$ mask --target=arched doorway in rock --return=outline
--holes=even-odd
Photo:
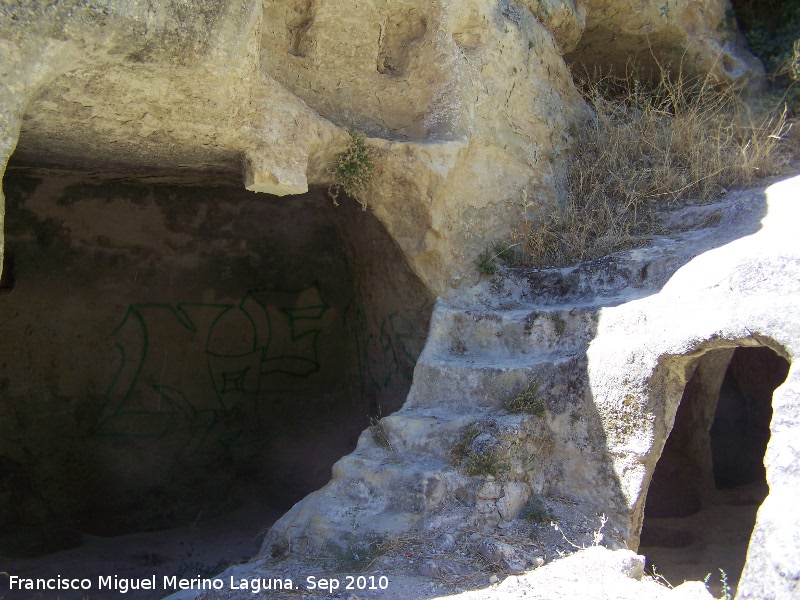
[[[720,594],[724,580],[734,594],[743,568],[758,508],[768,493],[763,458],[770,435],[773,391],[787,378],[790,362],[770,348],[763,346],[740,346],[710,350],[701,357],[693,374],[686,385],[675,418],[674,425],[655,468],[647,494],[639,553],[647,556],[647,566],[675,586],[686,580],[703,580],[710,573],[709,588]]]

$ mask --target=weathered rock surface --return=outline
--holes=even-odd
[[[647,486],[670,429],[685,385],[705,353],[725,348],[765,346],[791,361],[795,355],[800,323],[796,302],[800,253],[793,234],[800,178],[729,197],[719,226],[657,241],[653,246],[569,268],[499,276],[474,288],[470,296],[438,304],[406,405],[381,423],[386,446],[375,443],[374,432],[364,432],[355,453],[339,461],[330,484],[295,506],[269,532],[262,551],[265,558],[281,550],[302,556],[330,544],[352,544],[361,539],[451,531],[468,522],[478,554],[514,572],[531,559],[511,553],[499,535],[508,516],[506,498],[514,497],[514,506],[533,495],[568,498],[589,515],[603,513],[609,521],[597,536],[598,521],[586,520],[579,534],[612,547],[637,547]],[[785,383],[774,392],[772,435],[765,458],[770,494],[760,509],[738,595],[756,598],[768,591],[781,599],[794,596],[798,524],[788,506],[797,490],[794,447],[790,440],[797,430],[796,375],[792,368]],[[451,466],[453,446],[469,424],[480,429],[468,452],[494,453],[493,474],[469,476]],[[538,382],[546,410],[543,417],[510,415],[502,409],[504,399],[532,379]],[[505,438],[506,426],[517,434]]]
[[[673,72],[679,63],[687,75],[710,74],[719,81],[742,85],[764,73],[763,65],[746,50],[746,45],[736,26],[730,3],[713,0],[667,0],[663,2],[638,2],[634,0],[577,0],[575,13],[585,15],[583,34],[574,46],[565,48],[568,61],[581,64],[604,71],[611,69],[623,74],[634,62],[644,68],[658,69],[658,65],[666,67],[671,63]],[[572,1],[566,0],[562,4],[571,5]]]
[[[720,225],[570,268],[508,273],[478,283],[473,260],[487,244],[506,237],[522,214],[547,213],[561,198],[573,127],[587,114],[566,64],[624,68],[628,59],[687,60],[687,70],[739,83],[760,73],[727,17],[728,1],[514,0],[374,0],[85,1],[5,3],[0,9],[0,176],[13,152],[18,164],[119,171],[132,180],[233,181],[269,201],[310,191],[307,201],[326,202],[320,189],[332,184],[331,167],[347,142],[346,127],[365,131],[376,154],[376,177],[366,201],[430,292],[440,296],[405,406],[360,436],[356,451],[337,462],[329,484],[295,506],[270,530],[257,562],[233,569],[241,574],[286,568],[277,559],[363,554],[363,546],[417,534],[435,549],[467,547],[464,555],[413,565],[415,576],[459,577],[469,557],[480,557],[503,572],[525,570],[569,547],[601,542],[608,546],[637,548],[648,484],[673,423],[684,389],[708,353],[758,345],[790,361],[800,352],[800,252],[795,239],[797,179],[730,198]],[[800,518],[790,509],[800,486],[796,440],[800,432],[800,383],[794,366],[774,396],[770,439],[765,458],[770,493],[761,508],[739,592],[742,598],[797,595]],[[520,414],[509,414],[504,403],[536,383],[535,405]],[[622,579],[638,578],[640,559],[622,555]],[[605,564],[606,550],[581,554]],[[549,519],[560,522],[558,533],[547,529]],[[635,585],[627,597],[642,596]]]
[[[35,3],[3,7],[2,143],[2,165],[17,145],[17,158],[27,161],[180,172],[202,171],[229,178],[243,174],[246,189],[276,195],[304,193],[310,185],[329,185],[332,160],[348,139],[341,127],[353,127],[388,141],[375,140],[381,155],[376,185],[368,201],[430,287],[442,294],[462,280],[485,238],[508,233],[510,209],[523,210],[522,189],[541,202],[554,202],[569,137],[564,134],[583,108],[550,33],[528,12],[506,2],[469,2],[447,3],[263,2],[240,0],[227,3],[66,2],[48,6]]]
[[[674,593],[652,581],[641,581],[644,570],[644,558],[628,550],[618,550],[613,552],[601,547],[590,547],[563,559],[555,561],[536,570],[519,576],[508,577],[501,583],[489,589],[469,592],[455,596],[460,599],[469,600],[484,598],[502,599],[507,598],[563,599],[580,598],[611,598],[620,599],[653,598],[675,598]]]
[[[741,79],[757,70],[747,53],[722,42],[725,34],[717,30],[728,4],[722,0],[667,3],[667,15],[654,1],[634,6],[622,2],[477,0],[377,2],[307,0],[140,2],[72,1],[49,4],[25,2],[2,6],[0,98],[0,174],[14,149],[19,160],[84,167],[132,169],[142,175],[156,171],[201,172],[229,179],[243,177],[246,189],[278,196],[303,193],[313,185],[329,186],[331,163],[347,142],[344,126],[365,131],[380,154],[376,181],[366,200],[400,245],[414,271],[440,296],[474,279],[473,260],[486,244],[505,237],[523,212],[548,211],[560,197],[572,127],[585,114],[562,55],[567,51],[571,61],[620,62],[633,48],[641,54],[650,39],[653,56],[671,58],[676,44],[688,47],[700,72],[715,70],[728,79]],[[625,43],[608,43],[607,36]]]

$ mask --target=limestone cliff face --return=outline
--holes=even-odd
[[[367,201],[403,250],[411,267],[435,293],[446,295],[473,274],[473,260],[485,244],[504,237],[523,211],[538,212],[557,202],[570,142],[570,127],[584,111],[563,58],[602,65],[623,64],[631,55],[673,58],[679,48],[692,55],[692,67],[735,80],[758,72],[752,57],[738,48],[736,35],[723,28],[727,0],[649,2],[565,0],[530,1],[494,0],[387,1],[321,0],[187,0],[173,1],[71,0],[50,5],[31,1],[3,5],[0,29],[0,173],[14,149],[22,161],[92,168],[122,167],[145,176],[156,171],[242,178],[246,189],[274,195],[298,194],[330,182],[329,165],[348,140],[343,128],[364,130],[380,152],[377,182]]]

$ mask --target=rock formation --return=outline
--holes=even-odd
[[[435,293],[446,295],[472,275],[472,261],[486,241],[505,236],[522,211],[541,213],[558,201],[572,129],[585,112],[566,67],[566,59],[608,65],[654,56],[670,59],[680,47],[698,58],[689,65],[703,72],[715,68],[724,79],[744,80],[758,71],[753,59],[737,45],[738,37],[723,28],[725,1],[645,3],[647,10],[622,2],[475,0],[452,2],[351,2],[238,0],[224,3],[190,0],[179,2],[99,2],[17,3],[3,7],[2,52],[0,164],[4,167],[13,150],[23,160],[70,165],[242,175],[246,189],[276,195],[297,194],[330,182],[329,165],[346,141],[345,126],[367,132],[381,155],[378,179],[368,202],[407,256],[411,267]]]
[[[263,549],[268,554],[274,546],[309,553],[321,540],[347,539],[353,530],[344,514],[355,514],[361,536],[394,535],[411,528],[432,534],[441,528],[490,533],[518,516],[522,507],[533,497],[568,498],[609,519],[604,543],[612,547],[637,547],[650,478],[671,428],[686,384],[700,367],[716,380],[716,392],[699,406],[714,413],[721,381],[735,348],[766,348],[791,363],[795,355],[798,249],[792,233],[798,190],[797,178],[727,200],[728,214],[716,228],[685,234],[679,239],[567,269],[537,271],[522,278],[499,276],[457,300],[440,301],[434,312],[428,342],[418,362],[408,400],[401,410],[382,421],[390,449],[376,445],[371,432],[362,434],[357,451],[337,463],[331,483],[293,508],[270,531]],[[751,544],[739,597],[759,597],[768,590],[779,598],[796,594],[791,554],[798,525],[791,512],[782,509],[795,493],[796,456],[789,440],[798,424],[794,418],[796,374],[776,369],[770,442],[764,456],[770,492],[758,515]],[[485,483],[487,477],[464,477],[462,468],[452,468],[451,452],[460,432],[472,423],[481,431],[468,450],[483,455],[495,453],[492,473],[504,482]],[[503,401],[530,381],[537,381],[546,410],[541,416],[508,414]],[[711,458],[689,457],[681,466],[691,476],[712,477]],[[460,510],[448,506],[448,498],[459,498]],[[705,448],[712,419],[706,417],[705,431]],[[727,351],[716,363],[705,360]]]
[[[514,573],[537,567],[555,543],[520,549],[499,539],[533,509],[575,520],[576,543],[638,548],[648,488],[686,390],[696,388],[697,407],[685,420],[704,432],[687,441],[704,449],[727,370],[737,348],[768,348],[773,364],[789,363],[785,383],[774,372],[736,371],[740,407],[775,388],[764,463],[770,491],[758,514],[738,597],[797,596],[799,519],[792,509],[798,487],[798,380],[792,362],[800,349],[800,252],[795,241],[797,179],[733,196],[717,208],[720,224],[577,266],[478,277],[474,260],[487,245],[507,237],[522,216],[547,216],[562,200],[574,129],[590,116],[568,68],[624,70],[633,59],[643,71],[680,60],[687,70],[744,86],[764,71],[730,21],[728,0],[636,2],[621,0],[226,0],[67,0],[51,3],[30,0],[0,6],[0,175],[5,175],[0,224],[20,249],[17,270],[31,283],[0,299],[5,336],[0,425],[17,447],[0,442],[3,462],[34,507],[13,517],[34,520],[54,509],[34,489],[50,473],[27,474],[24,453],[70,423],[76,439],[92,438],[70,459],[83,470],[86,455],[118,477],[108,494],[119,511],[125,496],[168,484],[190,450],[204,449],[198,472],[234,462],[243,478],[264,446],[294,456],[273,467],[286,474],[305,456],[287,438],[306,434],[321,448],[351,449],[369,414],[388,415],[361,434],[355,451],[334,464],[331,482],[296,505],[270,530],[257,561],[233,570],[247,574],[283,568],[279,560],[339,551],[414,531],[440,547],[467,544],[482,558]],[[336,159],[349,143],[348,129],[366,133],[377,164],[363,216],[352,202],[336,209],[327,195]],[[711,492],[713,452],[697,451],[694,478],[662,463],[666,479],[686,492],[672,505],[651,510],[693,512]],[[65,320],[77,337],[80,314],[90,308],[105,329],[88,333],[75,355],[58,330]],[[325,481],[329,462],[291,483],[304,493]],[[261,428],[268,395],[270,416],[292,422],[291,435]],[[140,461],[142,436],[175,462]],[[304,433],[303,412],[287,408],[297,396],[306,401],[313,425]],[[48,285],[67,301],[56,309],[36,293]],[[433,561],[425,574],[458,573],[462,565]],[[763,448],[765,420],[750,428],[753,447]],[[203,363],[202,376],[189,359],[167,368],[169,352]],[[510,412],[508,402],[527,393],[524,410]],[[326,429],[325,413],[337,416],[353,412]],[[603,535],[591,536],[603,514]]]

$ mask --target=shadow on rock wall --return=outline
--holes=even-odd
[[[233,188],[152,183],[12,164],[3,183],[8,201],[6,244],[16,258],[15,285],[0,297],[0,395],[0,457],[14,466],[2,486],[3,512],[13,503],[30,507],[15,520],[4,519],[0,542],[3,553],[37,554],[78,542],[45,540],[48,528],[108,535],[170,527],[231,509],[252,494],[284,507],[324,484],[336,459],[350,451],[371,417],[396,411],[408,390],[415,362],[424,341],[432,298],[405,265],[400,251],[376,219],[349,203],[335,209],[320,192],[280,202]]]

